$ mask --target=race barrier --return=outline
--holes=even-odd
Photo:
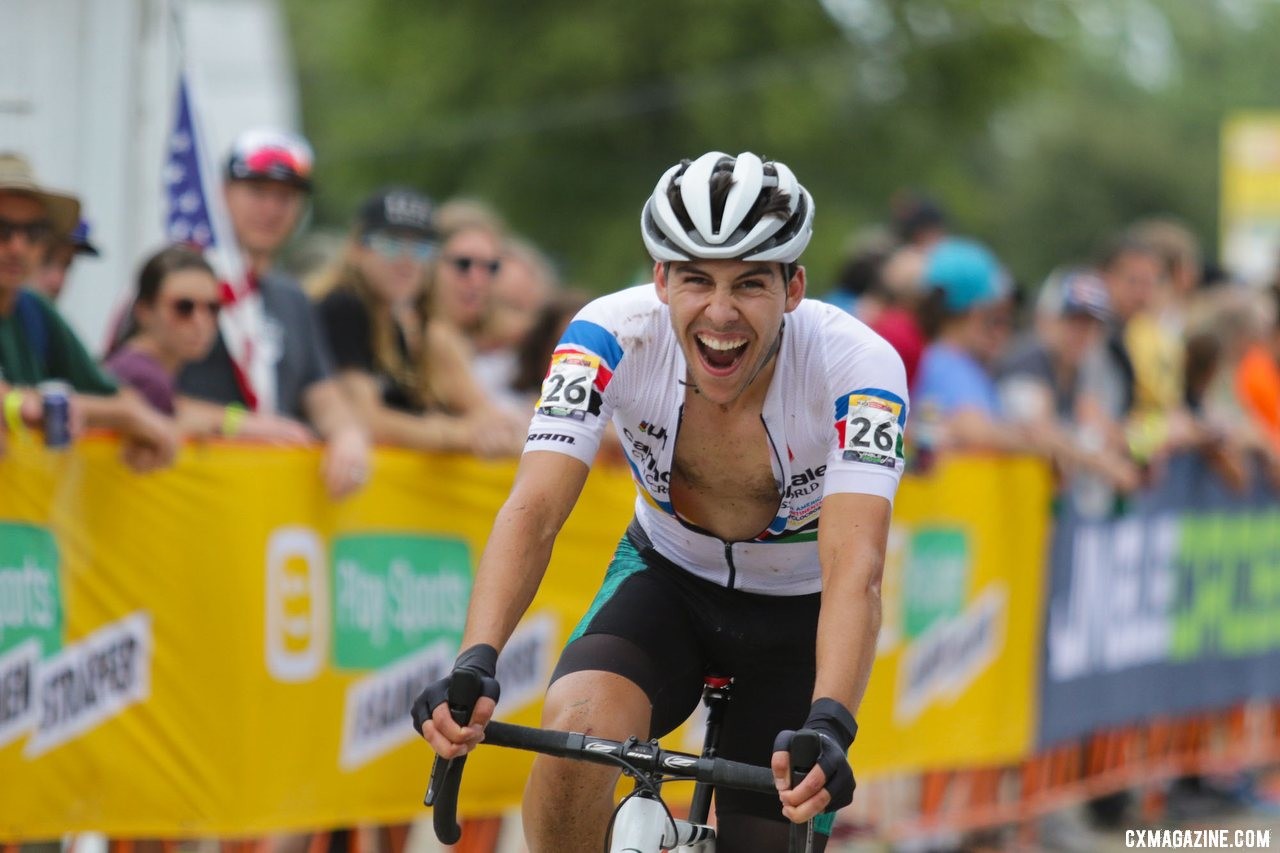
[[[113,442],[98,437],[65,454],[18,444],[0,464],[0,774],[0,837],[9,842],[92,828],[119,837],[234,836],[413,819],[431,754],[407,726],[405,708],[421,684],[447,669],[456,650],[476,559],[514,465],[379,450],[372,485],[358,497],[335,506],[321,496],[316,451],[193,444],[172,471],[140,478],[118,464]],[[1174,460],[1159,491],[1137,497],[1124,517],[1098,522],[1063,515],[1050,536],[1048,474],[1030,459],[948,459],[926,479],[907,478],[899,495],[886,567],[883,629],[872,683],[859,715],[864,733],[852,755],[863,787],[852,811],[884,836],[902,838],[1021,822],[1069,802],[1130,786],[1156,799],[1154,782],[1180,773],[1230,770],[1280,761],[1276,673],[1277,520],[1274,497],[1260,485],[1240,495],[1225,489],[1192,458]],[[625,472],[595,471],[556,548],[547,581],[501,661],[502,717],[533,724],[555,653],[591,598],[634,497]],[[473,817],[500,812],[518,802],[528,757],[480,752],[471,762],[462,810]],[[672,739],[695,750],[697,720]],[[493,846],[471,832],[477,851]]]
[[[1261,478],[1241,492],[1228,489],[1195,455],[1172,458],[1156,489],[1135,496],[1123,516],[1099,522],[1078,518],[1068,510],[1055,526],[1050,564],[1050,584],[1045,632],[1039,746],[1047,747],[1095,732],[1166,716],[1185,716],[1220,710],[1252,699],[1280,697],[1280,502]]]
[[[322,495],[318,451],[212,443],[187,446],[174,469],[141,477],[122,467],[112,439],[92,436],[62,454],[14,441],[0,464],[0,834],[0,840],[38,839],[91,829],[119,838],[259,835],[271,831],[401,822],[419,816],[431,754],[408,724],[407,707],[422,685],[447,671],[458,648],[475,563],[514,473],[514,464],[379,449],[369,487],[337,505]],[[1019,761],[1030,753],[1036,738],[1037,678],[1050,483],[1043,466],[1024,459],[956,459],[923,480],[908,478],[899,494],[884,590],[885,618],[875,674],[859,717],[864,734],[852,753],[861,780],[951,766]],[[500,662],[501,718],[536,725],[543,689],[561,645],[589,603],[632,510],[635,492],[624,469],[595,470],[556,546],[547,580]],[[481,749],[470,762],[460,810],[468,816],[495,814],[518,803],[531,758]],[[676,746],[695,749],[701,733],[696,722],[671,736]]]

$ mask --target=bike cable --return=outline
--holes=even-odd
[[[653,780],[629,762],[619,756],[605,756],[611,761],[621,767],[626,774],[636,780],[637,788],[622,798],[614,809],[606,826],[604,841],[603,853],[609,853],[612,832],[618,815],[625,804],[630,800],[643,792],[651,795],[662,807],[674,834],[678,831],[674,816],[661,796],[660,784],[655,784]]]

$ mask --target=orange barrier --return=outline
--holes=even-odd
[[[1015,765],[960,769],[923,774],[918,779],[918,808],[868,815],[878,837],[896,841],[948,833],[962,833],[1018,825],[1022,840],[1034,839],[1036,817],[1116,791],[1133,790],[1137,794],[1141,816],[1146,820],[1159,818],[1165,805],[1161,783],[1183,775],[1228,773],[1280,763],[1280,702],[1242,706],[1216,713],[1181,719],[1158,719],[1125,728],[1096,733],[1085,741],[1054,747]]]
[[[963,834],[1017,826],[1019,843],[1033,846],[1037,835],[1037,819],[1051,812],[1118,791],[1134,790],[1141,818],[1145,822],[1158,821],[1164,810],[1163,782],[1184,775],[1225,773],[1280,764],[1280,703],[1258,703],[1188,718],[1164,718],[1095,734],[1083,741],[1052,747],[1018,764],[945,770],[881,780],[860,785],[854,808],[837,823],[837,834],[868,835],[893,842],[943,834]],[[495,853],[501,840],[501,817],[463,820],[461,841],[448,849],[453,853]],[[346,853],[403,853],[408,829],[405,824],[373,828],[380,837],[371,845],[367,832],[351,831]],[[221,853],[272,853],[272,843],[258,838],[222,841]],[[310,837],[307,853],[329,853],[331,832],[318,832]],[[177,853],[176,841],[145,842],[145,853]],[[110,853],[138,853],[139,843],[121,839],[111,843]],[[18,845],[6,844],[0,853],[20,853]]]

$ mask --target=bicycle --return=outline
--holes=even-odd
[[[702,753],[695,755],[662,749],[656,740],[641,741],[634,737],[621,741],[492,721],[486,726],[484,744],[526,750],[546,755],[620,767],[625,775],[635,780],[635,789],[618,804],[606,830],[606,853],[660,853],[664,851],[714,852],[716,830],[707,824],[715,785],[765,793],[777,792],[771,768],[717,758],[719,734],[731,687],[730,678],[706,677],[702,699],[708,710]],[[450,760],[434,759],[424,804],[433,808],[433,828],[441,843],[456,844],[462,833],[455,814],[466,756]],[[455,671],[448,695],[449,710],[455,721],[465,726],[481,690],[481,679],[466,670]],[[819,749],[818,734],[802,730],[794,736],[790,749],[794,785],[815,765]],[[676,819],[661,798],[661,785],[667,781],[695,781],[688,819]],[[790,853],[812,853],[813,821],[803,825],[793,825],[789,837]]]

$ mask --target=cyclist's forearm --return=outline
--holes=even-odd
[[[522,457],[512,492],[497,514],[491,534],[477,568],[463,641],[463,649],[483,642],[501,650],[532,601],[548,565],[554,541],[576,502],[587,477],[588,466],[573,458],[549,451],[533,451]]]
[[[870,678],[881,621],[880,583],[868,584],[863,580],[868,574],[865,570],[836,572],[830,582],[824,586],[817,638],[817,668],[813,699],[828,697],[836,700],[856,715]]]
[[[481,642],[501,650],[534,598],[548,565],[555,535],[539,531],[541,510],[527,505],[513,506],[509,500],[495,519],[494,531],[477,567],[462,645],[464,649]]]
[[[838,493],[824,497],[823,521],[819,534],[819,552],[822,565],[823,585],[816,646],[817,669],[813,699],[832,697],[856,715],[870,676],[881,619],[880,589],[891,508],[886,499],[870,495]]]

